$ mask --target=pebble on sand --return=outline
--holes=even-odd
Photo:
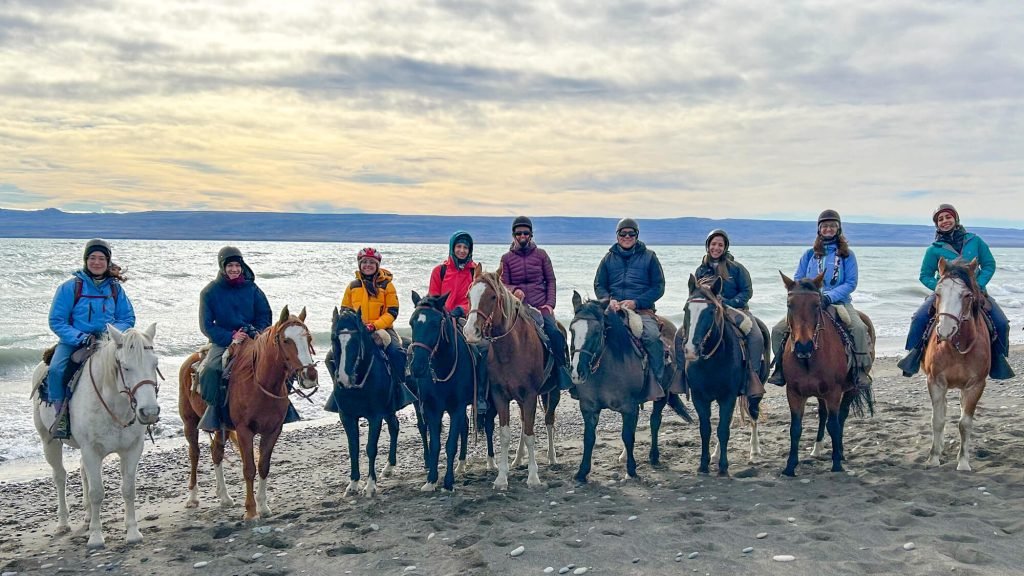
[[[693,552],[688,555],[688,559],[694,559],[698,557],[699,556],[699,552]]]
[[[635,521],[638,517],[639,516],[633,515],[632,515],[628,517],[628,521]]]
[[[209,563],[210,562],[204,561],[194,562],[193,567],[196,569],[206,567]]]
[[[261,558],[263,555],[263,553],[257,552],[253,554],[252,553],[251,559],[255,560]]]
[[[416,570],[417,567],[414,565],[409,565],[404,568],[404,571],[408,572],[411,571]]]
[[[753,552],[754,548],[752,547],[747,547],[742,550],[742,551],[744,554],[748,554]]]
[[[543,573],[548,574],[553,573],[555,569],[553,567],[549,566],[550,567],[546,567],[543,571]]]
[[[795,557],[791,555],[775,555],[772,560],[779,562],[790,562],[795,560]]]
[[[525,552],[525,548],[524,546],[520,546],[514,549],[509,553],[511,557],[517,557],[521,555]]]
[[[796,518],[794,517],[788,517],[787,520],[787,522],[792,523],[796,522]]]
[[[589,571],[589,567],[582,567],[575,569],[573,572],[574,575],[581,575],[585,574]]]
[[[765,532],[760,532],[762,533],[758,533],[756,536],[757,539],[763,539],[767,537],[769,533]]]
[[[903,549],[908,551],[913,550],[916,548],[916,544],[912,542],[908,542],[903,545]]]
[[[570,569],[569,568],[568,566],[565,566],[559,569],[559,574],[564,574],[568,573]]]

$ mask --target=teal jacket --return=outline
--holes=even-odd
[[[975,277],[981,289],[985,290],[987,284],[995,273],[996,267],[996,262],[987,244],[977,235],[968,232],[965,236],[962,252],[958,254],[949,243],[937,241],[927,248],[921,266],[919,279],[924,286],[931,290],[935,290],[938,280],[938,262],[940,257],[952,260],[959,257],[966,261],[977,258],[980,267]]]

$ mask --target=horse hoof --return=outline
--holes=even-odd
[[[434,492],[436,488],[436,483],[434,483],[426,482],[420,489],[421,492]]]
[[[467,464],[465,460],[459,460],[456,464],[454,471],[454,474],[461,475],[465,473]]]
[[[495,481],[493,484],[493,488],[502,491],[507,491],[509,487],[507,480],[503,482],[501,482]]]
[[[455,490],[454,483],[450,484],[452,485],[446,485],[444,486],[444,490],[453,494]]]
[[[134,535],[126,536],[126,544],[131,545],[135,545],[143,543],[143,536],[137,531]]]
[[[526,483],[529,488],[537,488],[542,486],[544,484],[537,478],[529,478]]]
[[[220,499],[220,504],[221,508],[229,508],[235,506],[235,501],[229,496],[225,496]]]
[[[197,500],[190,500],[192,499],[186,501],[185,507],[188,508],[198,508],[199,506],[199,501]]]
[[[272,515],[272,513],[271,509],[267,506],[260,507],[259,514],[262,517],[268,517]]]
[[[577,485],[578,486],[582,486],[587,484],[588,482],[587,477],[576,476],[574,479]]]
[[[105,543],[102,535],[95,535],[90,537],[87,543],[87,549],[100,549],[105,547]]]
[[[390,463],[388,463],[384,468],[382,471],[382,476],[387,477],[391,476],[393,472],[394,466]]]
[[[938,458],[931,458],[926,461],[926,466],[931,467],[936,467],[940,465],[940,462]]]
[[[707,467],[699,467],[698,472],[700,474],[709,474],[709,468]]]
[[[718,473],[718,477],[729,477],[729,472],[726,470],[720,470]]]
[[[962,471],[971,472],[972,470],[971,466],[968,463],[964,462],[957,465],[957,471]]]
[[[785,476],[791,477],[795,477],[796,476],[795,471],[795,469],[790,469],[786,468],[788,469],[783,470],[782,474]]]

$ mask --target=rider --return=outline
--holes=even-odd
[[[599,265],[594,280],[595,295],[600,299],[609,299],[609,309],[616,312],[621,308],[632,310],[639,314],[643,323],[642,338],[655,381],[664,386],[664,349],[660,337],[661,332],[655,313],[655,302],[663,296],[665,288],[665,279],[662,267],[654,251],[649,249],[639,238],[639,226],[633,218],[622,218],[616,225],[617,242],[611,246]]]
[[[216,278],[208,283],[200,295],[199,321],[202,332],[210,340],[210,348],[204,361],[200,376],[200,392],[208,407],[199,424],[199,428],[206,431],[217,431],[223,428],[232,428],[225,406],[225,391],[222,385],[223,370],[222,359],[225,350],[234,342],[240,342],[253,337],[272,324],[272,312],[265,294],[256,284],[254,273],[244,260],[240,249],[226,245],[218,253],[219,272]]]
[[[74,273],[72,278],[62,283],[55,292],[49,314],[49,327],[60,338],[50,363],[47,381],[48,401],[54,404],[57,417],[51,429],[52,438],[66,439],[70,437],[70,424],[68,414],[67,389],[64,381],[66,368],[73,353],[77,350],[91,345],[105,334],[107,323],[122,331],[135,326],[135,313],[132,305],[120,284],[109,272],[111,253],[110,245],[102,239],[92,239],[86,243],[83,255],[84,264],[82,269]]]
[[[758,375],[758,370],[764,350],[764,337],[756,320],[749,310],[748,303],[753,294],[751,278],[748,271],[741,263],[737,262],[729,251],[730,241],[726,232],[721,229],[715,229],[708,233],[705,243],[706,254],[694,274],[698,281],[702,279],[719,277],[722,281],[721,295],[723,304],[727,307],[727,317],[738,328],[746,321],[751,325],[744,337],[751,370],[749,384],[740,392],[748,394],[751,416],[757,417],[759,402],[765,391]]]
[[[817,236],[813,247],[805,252],[798,265],[793,279],[797,281],[823,274],[822,301],[823,306],[831,305],[844,307],[849,317],[849,328],[853,341],[853,363],[852,374],[857,387],[871,386],[870,368],[872,364],[867,327],[851,303],[852,295],[858,284],[858,268],[855,255],[843,234],[840,215],[835,211],[830,209],[822,212],[818,217]],[[772,330],[771,336],[775,369],[768,381],[773,384],[784,387],[785,381],[782,367],[781,352],[784,341],[789,335],[788,319],[784,317]]]
[[[533,223],[527,216],[518,216],[512,223],[513,242],[509,250],[501,257],[502,281],[512,292],[515,297],[540,310],[543,320],[543,330],[549,342],[556,361],[557,376],[560,388],[566,390],[572,386],[566,358],[566,341],[556,322],[553,311],[556,301],[556,281],[550,259],[546,251],[538,247],[533,240]]]
[[[996,262],[987,244],[977,235],[967,232],[960,222],[959,214],[951,204],[941,204],[933,213],[933,222],[936,227],[935,240],[926,250],[921,266],[919,278],[922,284],[931,290],[935,289],[938,279],[938,263],[940,256],[949,260],[960,258],[965,261],[977,259],[980,266],[975,279],[987,300],[986,309],[998,335],[992,342],[990,378],[1002,380],[1014,377],[1014,373],[1006,358],[1008,354],[1008,320],[992,296],[986,292],[986,287],[996,271]],[[905,348],[911,352],[897,364],[906,376],[911,376],[918,371],[924,347],[927,342],[927,327],[934,313],[933,305],[936,297],[934,293],[928,296],[913,316]]]
[[[468,291],[473,282],[477,264],[473,260],[473,239],[469,233],[461,230],[452,234],[449,240],[449,255],[445,261],[433,269],[429,282],[428,295],[449,294],[444,307],[456,318],[465,318],[470,310]],[[478,420],[486,413],[488,408],[487,395],[488,388],[487,375],[487,358],[489,346],[485,339],[474,347],[478,354],[476,369],[477,403]]]
[[[382,254],[374,248],[368,247],[359,250],[356,260],[358,268],[355,273],[355,279],[346,287],[341,303],[343,307],[359,310],[367,329],[372,333],[378,330],[386,330],[390,337],[390,342],[385,349],[391,365],[392,382],[397,385],[403,381],[406,367],[406,354],[401,345],[401,340],[393,328],[393,324],[399,313],[399,302],[392,275],[388,270],[381,268]]]

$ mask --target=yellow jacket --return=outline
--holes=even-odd
[[[356,279],[347,286],[341,302],[342,306],[360,310],[364,323],[373,323],[377,329],[391,329],[399,312],[399,302],[396,290],[393,284],[391,274],[387,269],[379,268],[374,280],[377,291],[376,295],[369,294],[363,283],[360,273],[356,271]]]

